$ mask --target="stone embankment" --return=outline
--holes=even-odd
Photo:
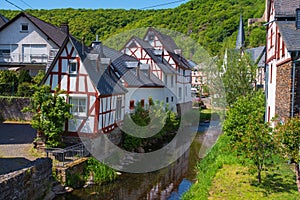
[[[29,166],[20,170],[9,173],[8,174],[0,175],[0,200],[21,199],[43,199],[45,197],[52,187],[53,180],[52,175],[52,160],[48,158],[39,158],[31,163]]]

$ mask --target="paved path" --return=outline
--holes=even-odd
[[[36,135],[36,131],[30,125],[26,124],[4,123],[0,123],[0,176],[3,174],[20,169],[29,165],[31,161],[37,159],[29,152],[32,147],[32,143]]]

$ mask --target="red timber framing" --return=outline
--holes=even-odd
[[[74,45],[66,45],[57,60],[56,65],[49,73],[48,79],[51,87],[52,87],[54,81],[56,81],[52,89],[53,93],[56,85],[60,89],[65,91],[65,93],[71,97],[82,97],[86,99],[86,104],[87,112],[85,117],[74,116],[78,123],[76,131],[69,131],[69,122],[66,122],[65,127],[66,132],[67,136],[77,136],[82,135],[87,136],[91,136],[98,133],[107,133],[113,130],[116,126],[116,120],[110,118],[114,117],[115,108],[112,108],[113,101],[109,103],[110,107],[105,112],[101,112],[100,109],[101,106],[108,106],[106,101],[106,105],[101,105],[101,99],[108,97],[103,97],[99,94],[97,89],[90,81],[89,75],[84,71],[86,70],[81,70],[82,66],[79,58],[73,46]],[[73,74],[69,71],[69,66],[65,66],[71,62],[76,62],[77,66],[77,73]],[[87,126],[88,120],[93,120],[93,126],[89,128],[91,129],[91,133],[83,132],[83,128]],[[113,123],[108,123],[99,125],[101,120],[101,123],[105,122],[107,114],[109,114],[109,120]],[[124,94],[122,94],[122,99],[124,102]],[[121,108],[125,111],[125,105]],[[66,81],[62,82],[63,78]],[[67,98],[66,101],[70,101]]]
[[[125,53],[130,56],[132,56],[139,60],[141,63],[148,64],[150,65],[151,73],[152,73],[156,76],[161,80],[162,80],[162,70],[157,66],[153,60],[145,50],[139,46],[134,42],[132,42],[132,44],[135,43],[136,45],[136,47],[124,47],[126,48],[122,51]]]
[[[119,112],[124,113],[125,111],[125,104],[124,99],[125,101],[124,95],[105,95],[107,96],[102,96],[98,99],[100,99],[100,102],[99,119],[102,118],[99,121],[101,127],[98,131],[98,133],[108,133],[114,130],[118,125],[122,119],[116,119],[117,107],[117,99],[120,98],[122,99],[121,107],[118,109],[121,109],[121,111]]]

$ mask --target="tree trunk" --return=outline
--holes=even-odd
[[[258,169],[258,174],[257,179],[258,177],[258,182],[260,185],[261,181],[261,171],[262,170]]]
[[[300,194],[300,175],[299,164],[297,163],[295,163],[296,178],[297,188],[298,186],[298,191]]]

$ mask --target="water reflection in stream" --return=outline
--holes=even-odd
[[[180,196],[189,189],[196,176],[194,168],[197,162],[201,156],[200,153],[205,151],[206,147],[211,145],[219,135],[220,131],[216,128],[211,131],[204,130],[206,134],[198,134],[196,137],[189,150],[184,153],[177,161],[167,167],[155,172],[139,174],[132,174],[124,173],[113,183],[97,186],[91,186],[86,188],[75,190],[71,193],[56,197],[55,200],[67,200],[80,199],[85,200],[89,199],[118,200],[138,200],[143,199],[152,200],[156,199],[165,200],[175,200],[180,199]]]

